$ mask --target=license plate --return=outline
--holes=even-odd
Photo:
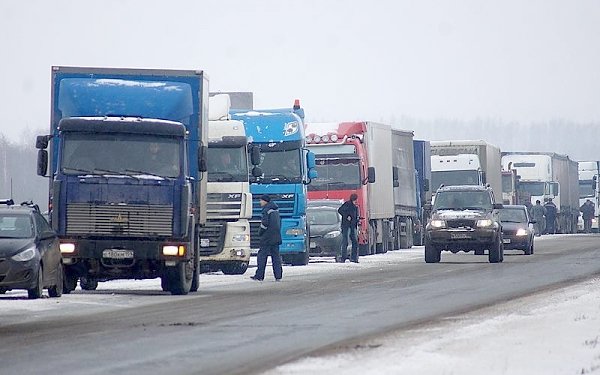
[[[210,245],[210,239],[205,238],[201,238],[203,239],[200,239],[200,247],[209,247]]]
[[[469,233],[451,233],[451,239],[470,239],[471,237]]]
[[[103,258],[120,259],[130,259],[134,258],[134,252],[133,250],[113,249],[105,249],[102,254]]]
[[[505,244],[509,244],[511,243],[511,239],[503,239],[503,243]]]
[[[316,248],[317,246],[317,244],[316,243],[311,241],[310,244],[310,248]]]

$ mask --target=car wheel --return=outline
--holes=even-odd
[[[59,263],[57,267],[56,274],[56,278],[55,285],[54,285],[49,288],[48,287],[48,292],[49,296],[54,298],[59,297],[62,295],[64,287],[64,280],[63,267],[62,263]]]
[[[36,284],[32,289],[28,289],[28,298],[31,299],[35,299],[40,298],[42,297],[43,287],[43,270],[41,264],[38,268],[37,276],[37,280]]]
[[[524,255],[530,255],[532,254],[533,246],[533,242],[530,242],[524,250]]]
[[[440,262],[441,258],[441,252],[439,249],[432,245],[426,243],[425,246],[425,259],[426,263],[436,263]]]
[[[502,245],[501,241],[500,236],[497,236],[497,239],[491,245],[489,251],[489,258],[488,258],[490,263],[498,263],[502,262],[503,255],[502,254]]]
[[[81,277],[80,280],[80,285],[81,289],[85,290],[90,291],[96,290],[98,286],[98,280],[92,277],[87,276],[85,277]]]

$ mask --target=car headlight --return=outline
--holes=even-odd
[[[326,233],[323,237],[326,238],[333,238],[337,237],[341,235],[341,231],[337,230]]]
[[[28,248],[13,256],[12,257],[11,259],[16,261],[25,262],[23,261],[28,261],[34,258],[36,254],[36,250],[35,246],[33,246]]]
[[[528,231],[526,230],[527,229],[519,228],[516,233],[516,236],[524,236],[528,235]]]
[[[236,234],[232,236],[232,242],[246,242],[250,241],[250,237],[249,234],[242,233],[240,234]]]
[[[477,227],[489,227],[493,225],[493,221],[490,219],[482,219],[477,221]]]
[[[289,235],[299,236],[304,234],[304,230],[301,228],[290,228],[286,230],[286,234]]]
[[[446,222],[443,220],[431,220],[429,224],[432,228],[437,228],[435,229],[444,228],[446,227]]]

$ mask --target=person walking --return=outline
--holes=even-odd
[[[536,200],[536,204],[532,207],[531,212],[533,219],[535,222],[534,226],[535,236],[541,236],[545,228],[545,220],[546,210],[544,206],[542,206],[540,200]]]
[[[356,203],[358,197],[356,193],[352,193],[348,201],[345,202],[339,207],[338,212],[342,217],[341,228],[342,242],[339,257],[338,256],[340,262],[344,263],[347,258],[348,235],[349,236],[352,244],[351,255],[351,261],[357,263],[358,263],[358,243],[357,236],[358,214],[358,207]]]
[[[281,233],[281,226],[279,210],[277,205],[271,201],[269,195],[262,195],[260,198],[260,204],[262,208],[262,218],[259,231],[260,241],[260,247],[257,256],[257,269],[254,276],[250,276],[252,280],[262,281],[264,279],[265,271],[268,257],[271,257],[273,271],[276,282],[282,280],[282,263],[279,251],[279,246],[282,242]]]
[[[580,208],[582,215],[584,223],[584,232],[587,233],[591,233],[592,221],[595,215],[595,208],[593,202],[589,199],[588,198]]]
[[[545,203],[544,208],[546,209],[546,213],[545,224],[546,228],[545,233],[550,234],[556,234],[556,224],[557,208],[555,204],[553,203],[552,198],[549,198],[547,202]]]

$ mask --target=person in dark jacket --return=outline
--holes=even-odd
[[[251,278],[255,280],[262,281],[264,277],[268,255],[271,256],[273,271],[276,281],[280,281],[282,277],[282,263],[279,251],[279,246],[282,242],[281,233],[281,225],[278,207],[275,203],[270,201],[269,195],[262,195],[260,198],[260,204],[262,208],[262,218],[259,232],[260,240],[260,247],[257,256],[257,269],[255,273]]]
[[[557,208],[555,204],[553,203],[552,198],[549,198],[547,202],[544,205],[546,212],[546,226],[545,233],[550,234],[556,234],[556,224]]]
[[[351,257],[352,262],[358,263],[358,243],[357,236],[358,214],[358,207],[356,204],[357,198],[357,194],[354,193],[350,195],[350,199],[342,204],[338,210],[338,213],[342,216],[341,228],[342,242],[340,252],[339,261],[343,263],[347,258],[347,253],[348,237],[349,235],[352,244]]]
[[[595,215],[595,210],[594,203],[589,199],[588,198],[580,208],[582,215],[584,223],[584,232],[587,233],[591,233],[592,223],[592,221]]]

